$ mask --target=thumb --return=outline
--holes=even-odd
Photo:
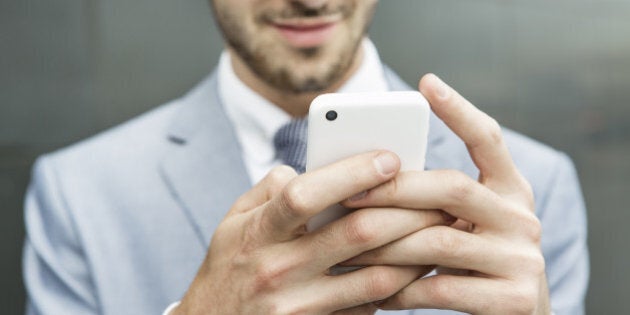
[[[247,212],[265,203],[271,199],[283,189],[293,178],[297,177],[295,170],[290,167],[285,165],[281,165],[274,168],[257,184],[250,190],[238,198],[226,216],[227,217],[238,214]]]

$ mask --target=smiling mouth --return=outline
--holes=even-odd
[[[314,18],[301,18],[279,19],[269,22],[280,34],[288,44],[296,48],[312,48],[320,46],[329,40],[333,36],[338,25],[342,19],[341,14],[337,14]]]

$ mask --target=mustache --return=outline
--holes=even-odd
[[[311,8],[299,2],[294,2],[288,7],[278,10],[270,10],[262,12],[257,19],[263,22],[271,22],[283,19],[304,18],[314,18],[339,14],[344,18],[352,14],[354,10],[355,5],[351,3],[342,3],[335,6],[325,5],[318,8]]]

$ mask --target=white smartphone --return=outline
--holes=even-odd
[[[323,94],[314,99],[310,107],[308,121],[307,163],[306,170],[312,170],[360,153],[382,149],[391,151],[397,154],[401,161],[401,170],[424,170],[430,111],[428,101],[417,91],[396,92]],[[313,231],[347,214],[349,210],[337,204],[325,210],[309,220],[307,230]]]

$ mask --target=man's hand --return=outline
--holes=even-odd
[[[346,201],[345,205],[355,208],[376,207],[390,207],[410,209],[441,209],[460,219],[454,226],[435,226],[420,230],[392,243],[359,256],[345,263],[349,265],[437,265],[446,267],[437,275],[417,280],[392,297],[384,301],[380,307],[384,309],[438,308],[456,310],[474,314],[550,314],[550,309],[544,259],[540,248],[541,226],[534,213],[533,195],[530,186],[517,170],[504,143],[498,123],[475,107],[434,75],[427,75],[420,82],[420,91],[428,98],[434,112],[464,141],[473,160],[480,172],[479,180],[475,181],[461,172],[450,170],[401,173],[393,180],[372,190],[361,200]]]
[[[307,220],[327,207],[382,184],[395,177],[400,167],[399,159],[392,153],[380,151],[363,154],[299,176],[289,167],[276,168],[254,188],[239,198],[215,232],[207,256],[175,314],[324,314],[339,311],[343,313],[368,313],[377,310],[371,302],[387,298],[429,271],[432,267],[402,266],[373,266],[338,276],[328,275],[329,267],[427,227],[454,223],[453,218],[438,210],[420,211],[395,208],[367,208],[356,211],[312,233],[304,233]]]

